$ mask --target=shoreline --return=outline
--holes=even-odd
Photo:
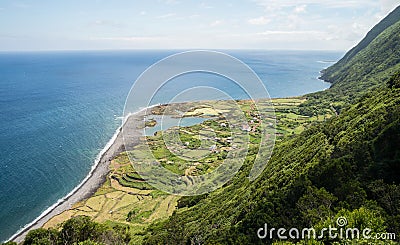
[[[142,130],[135,126],[137,120],[142,120],[142,117],[146,115],[146,111],[158,105],[154,105],[152,106],[146,107],[134,113],[130,113],[124,118],[120,127],[118,127],[111,139],[107,143],[103,149],[99,153],[95,159],[90,171],[87,175],[75,188],[44,211],[35,219],[31,222],[27,224],[8,239],[7,241],[13,241],[19,243],[23,241],[29,231],[40,228],[53,217],[71,208],[74,204],[87,198],[94,194],[101,185],[103,185],[109,172],[109,166],[113,158],[125,150],[124,136],[122,133],[127,124],[133,122],[133,127],[129,127],[129,138],[136,140],[143,134]],[[138,142],[133,142],[131,143],[135,144]]]

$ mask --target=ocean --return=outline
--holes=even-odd
[[[0,241],[6,240],[77,186],[89,172],[97,156],[107,143],[121,124],[125,99],[132,85],[139,75],[155,62],[179,51],[79,51],[57,52],[0,52]],[[326,89],[331,85],[317,79],[320,71],[339,59],[344,52],[318,51],[223,51],[243,61],[255,71],[264,83],[272,98],[296,96]],[[236,87],[227,85],[219,78],[207,75],[181,78],[180,82],[189,88],[198,84],[224,84],[223,89],[237,95],[237,99],[241,99]],[[162,103],[181,88],[177,86],[168,86],[159,92],[154,102]],[[195,99],[210,98],[205,95]]]

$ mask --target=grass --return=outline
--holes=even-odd
[[[74,216],[81,215],[91,216],[96,222],[110,222],[130,225],[131,227],[135,227],[134,231],[141,232],[150,221],[162,219],[169,217],[172,213],[176,204],[178,197],[170,195],[152,189],[151,186],[141,180],[140,176],[133,170],[126,153],[122,153],[110,163],[111,172],[107,180],[97,191],[93,196],[85,200],[74,205],[74,207],[54,217],[45,224],[44,228],[53,227],[59,227],[61,223]],[[133,210],[137,210],[137,214],[134,219],[127,220],[128,214]],[[121,184],[115,179],[123,180],[126,185]],[[145,184],[149,190],[142,188]],[[116,175],[116,179],[110,177]],[[123,177],[127,178],[124,180]]]
[[[200,124],[171,130],[178,130],[179,136],[183,143],[190,142],[181,152],[187,157],[195,160],[191,161],[182,159],[165,146],[162,133],[146,137],[148,145],[142,144],[137,145],[130,153],[124,152],[111,161],[110,172],[106,181],[90,198],[76,204],[70,209],[54,217],[46,223],[44,227],[59,227],[61,223],[76,215],[86,215],[92,217],[95,221],[116,224],[126,224],[131,227],[136,239],[140,240],[145,228],[153,221],[167,219],[176,209],[177,203],[180,197],[168,194],[155,189],[144,181],[141,177],[133,168],[130,159],[151,159],[156,158],[166,169],[181,175],[200,175],[211,172],[221,164],[233,146],[229,140],[232,136],[227,121],[222,117],[215,117]],[[269,114],[266,120],[271,126],[276,118],[277,141],[295,134],[299,134],[307,128],[310,123],[316,123],[326,120],[335,115],[333,110],[326,108],[323,114],[311,116],[303,115],[298,107],[306,101],[303,97],[295,98],[273,99],[273,105],[276,111],[275,116]],[[250,133],[250,148],[256,148],[260,143],[260,124],[254,118],[259,114],[254,105],[251,101],[239,101],[238,104],[246,117],[250,126],[257,130]],[[189,113],[208,115],[219,115],[224,113],[233,114],[237,113],[228,102],[219,101],[214,103],[218,109],[212,111],[209,102],[204,105],[197,105],[196,109]],[[210,151],[210,144],[204,144],[203,138],[212,138],[216,149],[215,153]],[[259,111],[270,111],[272,107],[271,103],[260,103]],[[181,111],[187,111],[188,105],[177,105]],[[155,109],[158,114],[167,108]],[[145,150],[151,148],[151,155]]]
[[[299,134],[305,130],[311,123],[316,123],[321,122],[327,120],[335,115],[334,109],[330,107],[326,107],[323,111],[316,115],[310,116],[304,113],[300,110],[300,106],[308,100],[302,97],[295,97],[293,98],[272,99],[272,102],[274,106],[275,110],[276,120],[277,121],[276,128],[278,133],[277,141],[281,140],[285,136],[289,136]]]

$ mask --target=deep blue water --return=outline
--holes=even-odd
[[[0,237],[0,241],[7,239],[18,230],[38,216],[51,205],[71,191],[87,175],[97,155],[120,125],[124,102],[131,86],[136,79],[149,65],[175,52],[171,51],[91,51],[89,52],[50,52],[0,53]],[[326,61],[336,61],[343,53],[336,52],[276,51],[226,51],[230,54],[240,59],[253,68],[263,81],[272,97],[289,97],[326,89],[330,85],[317,79],[320,70],[330,65]],[[159,98],[173,94],[174,85],[160,92]],[[202,77],[192,80],[189,75],[186,79],[189,87],[195,84]],[[225,87],[229,90],[235,90],[235,87]]]

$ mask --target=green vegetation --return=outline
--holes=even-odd
[[[382,91],[371,92],[348,110],[344,111],[341,115],[321,124],[313,126],[299,135],[279,143],[263,175],[253,184],[245,180],[251,163],[226,187],[210,194],[202,200],[197,200],[196,205],[184,205],[167,221],[150,226],[146,244],[171,244],[190,243],[194,241],[201,241],[207,244],[227,243],[237,241],[243,244],[260,244],[265,242],[257,238],[257,229],[267,223],[273,227],[317,227],[328,223],[341,214],[350,214],[346,216],[351,221],[354,210],[365,210],[359,213],[361,221],[356,224],[361,227],[368,224],[374,224],[375,231],[400,232],[400,196],[398,175],[400,174],[400,151],[397,147],[400,143],[400,91],[396,89],[386,89]],[[379,222],[375,222],[372,218],[379,218]]]
[[[208,194],[181,198],[153,190],[135,171],[129,163],[128,154],[143,154],[141,143],[131,152],[122,154],[112,161],[109,179],[93,196],[51,221],[46,228],[30,232],[23,244],[394,244],[396,241],[370,240],[343,240],[326,237],[316,240],[293,239],[281,242],[276,236],[271,240],[257,238],[257,231],[265,225],[278,228],[314,228],[317,232],[330,226],[337,227],[336,220],[345,216],[348,222],[345,227],[362,229],[370,227],[372,236],[377,233],[396,233],[398,243],[400,232],[400,122],[400,7],[377,25],[358,46],[353,49],[336,65],[324,71],[323,78],[334,83],[331,89],[297,98],[277,99],[273,101],[276,114],[277,139],[274,151],[263,173],[252,183],[248,178],[256,155],[255,147],[259,144],[260,132],[254,107],[250,101],[238,101],[250,124],[250,150],[240,171],[224,186]],[[180,139],[187,149],[198,149],[213,153],[195,163],[178,158],[163,144],[162,133],[147,137],[152,153],[164,167],[183,176],[204,174],[218,167],[232,146],[229,141],[230,134],[226,124],[219,111],[209,109],[206,103],[188,112],[189,104],[178,104],[179,111],[186,112],[188,116],[210,116],[208,120],[196,126],[170,129],[178,130]],[[211,148],[202,145],[199,137],[209,137],[206,131],[214,131],[217,144]],[[169,109],[176,114],[176,109],[164,105],[152,109],[154,115],[164,113]],[[269,104],[259,110],[268,110]],[[226,104],[224,110],[230,110]]]
[[[261,240],[257,236],[257,229],[267,223],[272,227],[313,227],[317,229],[329,224],[334,225],[335,218],[344,215],[351,221],[351,225],[358,228],[369,227],[376,232],[400,233],[400,198],[399,194],[400,154],[398,147],[400,136],[400,109],[399,72],[391,77],[400,67],[399,18],[397,19],[359,51],[347,56],[347,60],[331,80],[334,84],[331,89],[306,96],[307,100],[293,108],[281,108],[277,105],[278,131],[296,132],[289,124],[285,124],[285,118],[290,123],[302,116],[314,117],[319,114],[330,115],[331,119],[325,116],[321,123],[301,125],[307,130],[299,130],[300,134],[284,138],[277,143],[272,157],[262,176],[254,183],[249,183],[246,178],[252,162],[248,163],[229,185],[206,196],[197,198],[185,198],[177,211],[167,221],[151,224],[145,244],[261,244],[274,242]],[[328,240],[306,242],[307,244],[338,243],[346,243],[350,241]],[[359,241],[359,243],[389,244],[389,241]],[[329,71],[324,72],[325,79]],[[332,117],[332,111],[336,116]]]
[[[53,229],[44,229],[42,228],[30,231],[26,237],[22,245],[56,245],[61,244],[65,245],[82,244],[88,245],[97,244],[125,244],[131,240],[130,227],[126,225],[115,225],[101,224],[94,222],[87,216],[77,216],[66,221],[59,230]]]
[[[155,221],[164,221],[178,208],[194,206],[208,195],[180,198],[155,190],[148,184],[141,177],[133,168],[129,160],[127,152],[121,154],[112,161],[110,167],[110,173],[106,182],[93,196],[77,204],[71,209],[51,219],[44,227],[51,230],[41,229],[39,233],[33,233],[36,239],[44,243],[48,236],[42,235],[51,232],[60,231],[66,222],[72,217],[89,217],[94,222],[108,224],[128,226],[132,244],[142,243],[148,226]],[[189,149],[195,149],[199,150],[201,137],[208,137],[207,132],[214,132],[217,140],[214,151],[210,155],[210,147],[204,147],[206,157],[194,163],[185,161],[171,153],[163,143],[163,133],[158,133],[154,136],[146,136],[147,143],[152,150],[152,154],[167,168],[182,175],[200,175],[211,171],[219,165],[226,156],[232,146],[230,142],[231,134],[226,120],[222,117],[214,117],[200,124],[189,127],[173,128],[168,131],[178,130],[181,142],[190,142],[185,146]],[[304,115],[298,107],[307,100],[303,98],[290,98],[286,99],[277,99],[272,102],[276,110],[276,115],[278,134],[278,141],[282,141],[286,137],[292,137],[309,127],[313,124],[327,120],[335,114],[331,109],[323,110],[321,115],[316,113],[311,116]],[[251,101],[238,101],[239,105],[244,112],[251,126],[250,139],[253,148],[259,144],[259,138],[258,121],[253,119],[255,115],[254,106]],[[143,154],[142,148],[145,144],[139,144],[130,154]],[[249,162],[253,160],[254,153],[250,154]],[[266,110],[271,109],[269,105],[260,109]],[[217,103],[224,104],[222,101]]]
[[[12,241],[4,243],[2,244],[5,245],[17,245],[17,243],[15,242],[10,242]]]
[[[74,205],[74,207],[50,219],[43,227],[49,229],[61,230],[67,221],[73,217],[88,217],[91,221],[106,224],[113,227],[118,226],[128,227],[130,237],[129,241],[135,244],[141,243],[145,228],[152,222],[165,219],[171,215],[177,204],[178,197],[166,194],[154,189],[143,180],[134,170],[126,153],[122,153],[111,162],[109,175],[106,182],[94,195],[87,199]],[[121,243],[111,243],[115,245]]]
[[[337,217],[344,216],[359,228],[373,224],[374,231],[400,232],[400,202],[398,176],[400,169],[398,164],[400,154],[396,146],[400,144],[399,118],[400,92],[393,84],[397,84],[399,77],[395,77],[388,82],[388,88],[381,91],[373,91],[360,99],[357,103],[337,117],[330,112],[324,116],[307,117],[300,114],[304,99],[290,99],[273,101],[277,108],[278,127],[284,132],[277,144],[274,154],[262,176],[252,184],[246,179],[252,164],[252,157],[247,158],[246,163],[241,172],[223,188],[206,195],[181,198],[176,205],[178,209],[168,220],[162,219],[157,222],[149,222],[139,229],[131,224],[141,224],[155,214],[161,202],[146,209],[135,203],[125,215],[126,224],[114,217],[112,224],[124,225],[128,231],[126,243],[169,244],[190,243],[194,241],[209,243],[239,242],[243,244],[254,244],[265,242],[258,239],[256,231],[266,223],[276,227],[313,227],[317,230],[334,222]],[[125,177],[133,182],[142,180],[130,166],[126,153],[113,160],[111,180]],[[66,223],[56,229],[40,230],[27,237],[27,241],[40,241],[35,244],[54,244],[53,239],[62,239],[59,235]],[[85,203],[95,209],[90,200],[106,194],[110,196],[110,182]],[[308,128],[293,135],[286,122],[304,124]],[[187,135],[199,130],[198,125],[183,129]],[[102,244],[97,236],[85,239]],[[209,126],[219,126],[211,120],[203,123]],[[78,225],[84,229],[94,229],[91,225],[84,226]],[[152,201],[146,200],[143,205],[150,205]],[[103,229],[111,229],[93,222]],[[158,136],[151,136],[150,139],[156,140]],[[119,244],[108,241],[105,244]],[[82,242],[85,237],[74,242]],[[81,223],[68,223],[73,226]],[[244,101],[243,108],[249,103]],[[324,119],[317,123],[317,118]],[[327,240],[322,242],[335,242]]]

